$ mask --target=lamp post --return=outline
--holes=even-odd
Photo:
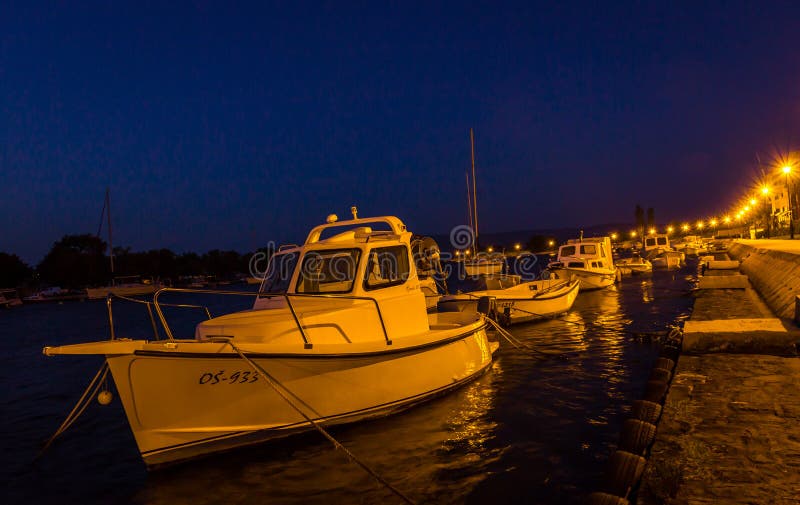
[[[782,168],[782,170],[785,176],[786,182],[787,200],[789,228],[790,230],[790,239],[794,239],[793,212],[791,196],[790,188],[789,183],[789,176],[791,172],[791,165],[787,165]]]
[[[762,195],[764,195],[765,205],[766,222],[765,227],[765,239],[770,237],[770,223],[772,211],[771,210],[771,206],[768,199],[769,191],[769,187],[765,185],[761,188]]]

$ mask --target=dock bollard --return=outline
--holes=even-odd
[[[629,419],[624,422],[620,438],[619,449],[638,455],[643,456],[652,443],[655,439],[656,431],[656,425],[636,419]]]
[[[606,491],[612,494],[623,497],[628,496],[630,489],[634,487],[638,482],[645,468],[646,462],[644,457],[626,451],[618,450],[610,457],[605,481]]]

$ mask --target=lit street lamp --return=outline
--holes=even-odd
[[[788,217],[790,232],[790,239],[794,239],[793,212],[790,188],[789,183],[789,176],[791,172],[791,166],[786,164],[782,169],[786,179],[786,184],[788,208]]]
[[[772,214],[771,206],[769,203],[768,197],[770,190],[768,186],[764,185],[761,189],[761,191],[764,196],[766,209],[765,208],[766,219],[766,223],[765,230],[766,238],[770,237],[771,214]]]

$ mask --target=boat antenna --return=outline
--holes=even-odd
[[[357,216],[358,211],[356,206],[351,206],[351,210],[350,208],[354,221],[358,219],[358,214]]]
[[[472,170],[473,194],[473,201],[474,210],[473,214],[474,218],[474,243],[475,255],[477,255],[478,249],[478,223],[477,200],[475,166],[474,141],[474,136],[473,129],[470,127],[471,156]]]

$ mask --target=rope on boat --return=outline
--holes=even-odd
[[[267,379],[266,383],[291,407],[298,413],[313,427],[334,445],[334,448],[343,451],[349,460],[360,467],[371,476],[397,496],[404,502],[411,505],[416,505],[413,501],[400,491],[384,479],[368,466],[360,460],[318,423],[310,417],[292,401],[286,393],[289,392],[292,396],[296,396],[255,362],[245,355],[245,353],[228,338],[222,337],[214,337],[213,340],[218,340],[226,343],[258,374],[260,374]],[[286,392],[282,391],[282,387]]]
[[[105,385],[105,381],[109,370],[107,361],[104,361],[102,365],[72,410],[52,436],[47,441],[37,455],[35,459],[37,459],[51,446],[55,439],[65,432],[82,414],[91,402],[91,400],[97,393],[100,387]]]

